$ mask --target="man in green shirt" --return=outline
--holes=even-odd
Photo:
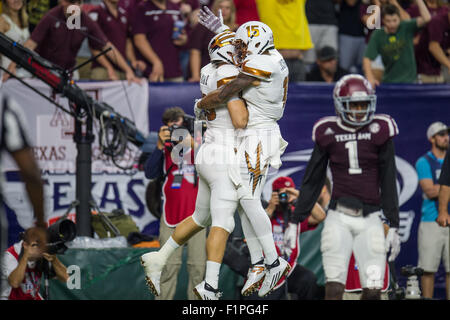
[[[423,0],[417,0],[417,4],[421,15],[417,18],[406,21],[401,21],[399,10],[396,6],[389,4],[383,6],[381,14],[383,27],[373,32],[368,44],[363,61],[363,69],[366,77],[373,87],[379,85],[371,69],[371,62],[379,55],[381,55],[385,70],[382,80],[383,83],[411,83],[415,82],[417,75],[413,41],[415,32],[421,27],[425,25],[431,20],[431,16]]]

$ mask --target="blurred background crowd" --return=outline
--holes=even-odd
[[[73,68],[109,46],[114,49],[74,73],[74,79],[105,80],[127,79],[131,82],[143,77],[152,82],[199,82],[201,68],[208,63],[208,44],[213,34],[198,23],[197,13],[202,6],[208,6],[215,14],[221,9],[225,24],[234,30],[247,21],[258,20],[272,27],[276,47],[284,57],[289,67],[291,82],[312,81],[333,82],[347,73],[363,73],[374,86],[383,83],[450,83],[449,71],[450,65],[450,25],[449,4],[447,0],[85,0],[1,0],[0,31],[16,41],[37,52],[45,58],[67,69]],[[16,67],[4,56],[1,65],[21,77],[30,77],[27,72]],[[77,9],[81,8],[81,25],[70,33]]]

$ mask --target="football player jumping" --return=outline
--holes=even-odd
[[[207,129],[204,142],[195,158],[196,167],[199,174],[199,187],[194,214],[178,224],[173,234],[158,252],[145,253],[141,258],[141,262],[144,267],[147,283],[151,291],[158,296],[160,292],[160,279],[163,268],[168,258],[176,249],[199,231],[209,225],[212,226],[208,236],[206,248],[208,257],[205,280],[195,287],[194,291],[198,298],[204,300],[216,300],[221,296],[218,287],[219,273],[227,239],[234,227],[234,213],[237,208],[238,198],[235,186],[230,178],[228,166],[237,165],[235,149],[240,145],[235,129],[245,128],[248,120],[248,111],[243,101],[236,96],[231,98],[225,103],[217,108],[206,111]],[[229,30],[215,36],[209,43],[209,51],[211,63],[202,68],[200,85],[203,96],[235,78],[240,70],[234,65],[234,48],[232,44],[235,34]],[[242,224],[249,224],[245,216],[241,216]],[[195,109],[197,116],[203,110]]]
[[[237,152],[239,165],[230,167],[230,175],[238,191],[240,206],[239,210],[243,210],[250,223],[242,225],[251,255],[253,267],[249,270],[248,279],[243,288],[242,294],[249,294],[263,282],[257,294],[261,297],[267,295],[275,286],[282,276],[289,272],[290,266],[285,260],[278,256],[273,238],[271,224],[267,215],[261,204],[261,194],[267,175],[269,165],[278,169],[281,165],[281,156],[287,146],[287,142],[283,140],[277,121],[282,117],[287,96],[288,82],[288,69],[284,60],[274,46],[272,30],[265,24],[258,21],[251,21],[240,26],[236,32],[234,43],[236,50],[237,61],[240,66],[240,71],[237,77],[220,88],[204,97],[197,103],[197,107],[206,110],[213,109],[239,94],[246,102],[249,112],[249,118],[246,130],[241,131],[239,135],[242,140]],[[199,21],[213,32],[222,31],[225,27],[215,15],[206,8],[201,13]]]
[[[336,83],[333,94],[336,116],[321,118],[313,127],[312,138],[315,143],[312,155],[305,172],[294,216],[294,222],[300,221],[308,215],[319,196],[326,177],[328,163],[331,170],[333,183],[332,196],[321,237],[321,248],[326,281],[325,299],[342,299],[346,281],[349,261],[353,250],[359,269],[360,280],[363,290],[361,299],[379,299],[385,273],[386,255],[390,250],[389,261],[394,261],[400,250],[400,241],[398,233],[399,221],[399,210],[396,180],[395,152],[393,139],[398,133],[396,122],[388,115],[376,114],[376,97],[375,92],[368,81],[360,75],[346,75]],[[391,227],[385,240],[381,210],[389,221]]]

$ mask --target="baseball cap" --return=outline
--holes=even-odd
[[[434,122],[428,127],[427,132],[427,138],[429,139],[441,131],[447,130],[448,132],[450,128],[448,126],[441,122]]]
[[[292,187],[295,188],[295,184],[291,177],[279,177],[273,182],[272,186],[272,190],[275,191],[276,191],[282,188],[288,188]]]
[[[329,46],[324,46],[318,51],[317,56],[318,60],[323,61],[331,60],[332,59],[336,59],[338,55],[337,56],[337,52],[333,47]]]

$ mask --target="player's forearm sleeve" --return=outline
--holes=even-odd
[[[291,222],[296,223],[302,222],[304,220],[309,216],[311,211],[319,196],[326,179],[326,171],[328,163],[328,154],[316,144],[306,169],[303,179],[299,197],[297,201],[295,209],[291,217]]]
[[[381,194],[381,206],[386,217],[390,223],[390,227],[395,228],[399,228],[399,207],[396,180],[396,175],[395,152],[393,140],[389,139],[385,144],[381,146],[379,156],[380,162],[379,166]]]

